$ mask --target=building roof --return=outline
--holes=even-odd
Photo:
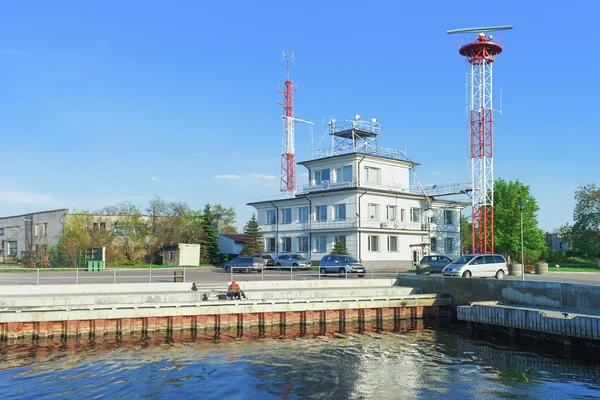
[[[307,164],[310,164],[326,160],[330,160],[345,157],[349,158],[366,157],[378,159],[383,159],[387,161],[397,162],[403,164],[407,165],[411,167],[420,165],[422,164],[406,159],[401,159],[390,157],[383,156],[383,155],[367,153],[359,152],[350,152],[348,153],[332,155],[329,155],[322,157],[304,161],[298,162],[297,164],[307,167]]]
[[[8,216],[0,217],[0,219],[5,219],[21,217],[25,217],[31,215],[42,214],[46,213],[63,212],[67,213],[69,209],[55,209],[53,210],[47,210],[43,211],[31,212],[23,214]]]
[[[245,243],[245,235],[243,234],[221,234],[221,236],[223,236],[233,240],[236,243]]]

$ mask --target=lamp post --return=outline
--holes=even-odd
[[[520,210],[520,225],[521,245],[521,255],[522,275],[522,281],[524,281],[525,273],[524,256],[523,235],[523,210],[526,206],[522,203],[519,203],[518,206]]]

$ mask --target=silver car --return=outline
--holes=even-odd
[[[280,268],[281,267],[289,267],[293,269],[310,269],[312,266],[312,262],[308,260],[303,256],[298,254],[281,254],[276,257],[275,262],[275,266]]]
[[[364,277],[366,273],[366,267],[357,260],[350,256],[344,255],[339,255],[331,254],[323,257],[320,262],[320,274],[322,275],[331,272],[338,273],[341,275],[352,273],[358,274],[358,277]]]
[[[445,267],[442,271],[442,276],[466,277],[464,278],[477,277],[494,277],[497,279],[503,279],[508,272],[505,259],[502,255],[494,254],[469,254],[461,257]]]

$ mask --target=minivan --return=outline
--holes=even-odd
[[[469,254],[461,257],[445,267],[442,271],[442,276],[466,277],[464,278],[477,277],[494,277],[497,279],[503,279],[508,272],[505,259],[502,255],[494,254]]]

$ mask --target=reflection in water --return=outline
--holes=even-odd
[[[280,329],[186,333],[176,333],[172,335],[105,337],[97,340],[20,342],[0,345],[0,392],[3,398],[77,397],[140,398],[190,395],[196,398],[324,399],[473,398],[578,398],[600,396],[600,371],[594,360],[578,354],[550,351],[543,347],[518,345],[496,339],[486,340],[474,336],[460,325],[437,326],[437,322],[404,321],[373,326],[343,325],[287,328],[284,333]]]

